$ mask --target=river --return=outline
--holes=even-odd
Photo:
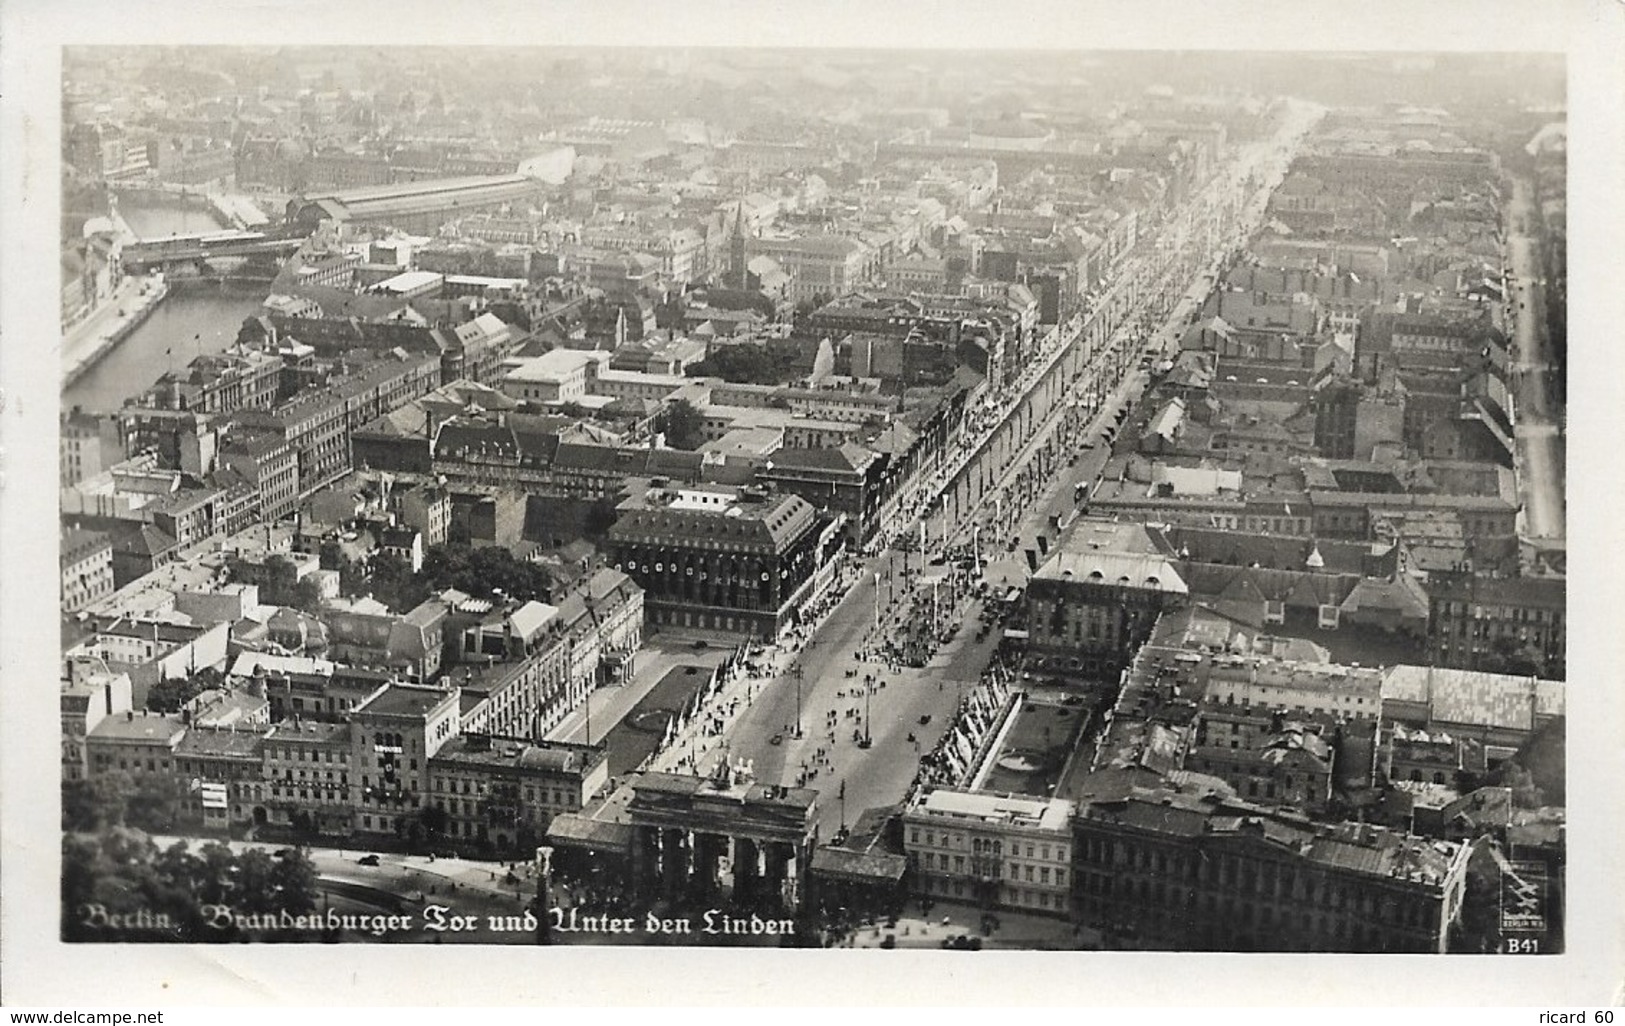
[[[138,238],[145,240],[159,239],[178,234],[185,235],[225,230],[230,227],[217,218],[211,209],[202,205],[188,206],[177,201],[167,201],[148,196],[139,198],[129,197],[120,200],[118,206],[119,213]]]
[[[260,311],[266,293],[265,288],[198,282],[177,282],[171,292],[146,321],[61,395],[64,408],[76,406],[105,413],[118,409],[126,400],[142,393],[168,370],[182,370],[196,355],[218,353],[232,344],[244,319]]]
[[[61,394],[64,408],[78,407],[99,412],[114,411],[149,387],[168,370],[182,370],[196,355],[218,353],[233,343],[244,318],[258,312],[267,293],[265,288],[241,284],[175,281],[169,295],[141,326]],[[142,238],[160,238],[175,234],[203,232],[225,228],[207,209],[144,197],[140,201],[123,200],[118,207],[127,224]]]

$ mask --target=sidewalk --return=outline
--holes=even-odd
[[[758,673],[736,669],[724,682],[718,693],[701,708],[693,720],[666,748],[655,756],[651,768],[656,771],[677,773],[688,772],[703,776],[714,770],[727,738],[739,720],[749,709],[754,698],[783,677],[802,646],[801,640],[767,642],[760,660],[768,666]],[[843,569],[838,581],[832,585],[829,597],[816,619],[804,627],[809,638],[821,629],[868,570],[866,562],[859,564],[860,569]]]
[[[899,917],[893,926],[882,920],[871,927],[857,927],[843,946],[858,948],[878,948],[889,934],[894,938],[895,947],[907,949],[943,948],[945,941],[955,937],[980,937],[982,949],[1073,950],[1099,947],[1092,931],[1078,930],[1065,919],[994,909],[991,913],[999,925],[987,933],[983,929],[984,911],[974,906],[951,902],[934,901],[928,916],[920,914],[918,900],[911,900],[909,914]]]
[[[168,295],[168,286],[161,276],[125,276],[114,292],[82,320],[65,331],[62,338],[61,358],[64,384],[69,383],[87,371],[150,313]]]

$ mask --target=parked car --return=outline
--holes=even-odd
[[[365,866],[371,866],[376,867],[381,863],[378,854],[367,854],[357,859],[358,864]]]

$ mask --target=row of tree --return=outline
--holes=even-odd
[[[453,588],[475,596],[486,596],[498,591],[515,601],[546,600],[552,593],[554,583],[552,575],[545,566],[517,558],[507,548],[497,545],[477,547],[450,543],[431,547],[426,553],[421,571],[415,577],[427,593]]]
[[[64,831],[93,831],[127,827],[161,833],[175,831],[186,817],[185,797],[179,785],[169,777],[143,774],[139,779],[123,769],[98,773],[86,780],[66,781],[62,783],[62,823]]]
[[[362,560],[348,558],[336,543],[327,542],[318,550],[321,567],[339,572],[339,593],[347,597],[371,595],[395,611],[407,611],[427,599],[430,595],[449,588],[484,597],[498,591],[519,601],[546,600],[553,592],[553,576],[544,565],[516,558],[505,546],[476,546],[452,541],[427,549],[421,570],[414,574],[408,562],[394,553],[375,551]],[[294,580],[294,564],[281,557],[273,557],[262,566],[235,560],[229,565],[233,580],[259,584],[261,602],[292,607],[315,614],[321,607],[319,589],[312,579]],[[162,692],[157,706],[149,700],[149,708],[172,710],[198,690],[183,695],[184,688],[171,688]],[[599,511],[592,526],[604,531],[613,520],[613,508]]]
[[[781,385],[795,376],[794,358],[788,350],[774,350],[766,345],[750,343],[714,347],[707,358],[688,367],[688,375],[700,377],[719,377],[731,382],[770,385]]]
[[[316,869],[305,852],[290,848],[273,855],[256,848],[237,853],[221,842],[205,843],[195,852],[182,840],[162,849],[145,833],[123,827],[90,834],[64,834],[62,852],[62,936],[65,941],[133,941],[181,943],[230,942],[245,939],[232,918],[215,915],[213,909],[226,908],[237,914],[306,914],[315,910],[318,893]],[[274,930],[253,935],[260,940],[322,940],[323,931]]]

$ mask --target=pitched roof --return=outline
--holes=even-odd
[[[1296,537],[1175,524],[1166,529],[1169,542],[1183,558],[1196,562],[1220,563],[1241,566],[1256,564],[1265,568],[1284,569],[1307,569],[1312,553],[1319,552],[1322,568],[1329,572],[1361,573],[1371,549],[1371,543]]]
[[[1532,731],[1536,715],[1559,716],[1564,714],[1564,687],[1562,681],[1467,670],[1400,665],[1389,668],[1383,677],[1382,694],[1384,702],[1396,701],[1430,705],[1432,719],[1436,721]]]
[[[1392,581],[1363,577],[1340,606],[1344,612],[1365,611],[1393,611],[1413,619],[1426,619],[1430,613],[1427,595],[1418,582],[1407,574],[1398,574]]]
[[[900,881],[907,867],[907,860],[904,856],[882,851],[861,852],[839,847],[822,846],[814,850],[810,868],[813,873],[849,879],[890,881],[894,883]]]
[[[1308,571],[1276,570],[1258,567],[1239,567],[1182,560],[1181,565],[1192,595],[1236,599],[1300,602],[1315,605],[1339,605],[1360,579],[1357,575],[1312,573]]]
[[[532,600],[517,609],[510,615],[509,620],[516,634],[527,641],[536,635],[550,620],[559,615],[559,608],[548,604]]]
[[[1116,585],[1176,594],[1187,594],[1189,589],[1179,573],[1166,558],[1155,554],[1106,551],[1064,549],[1056,553],[1033,574],[1035,579],[1062,580],[1109,585]]]
[[[768,460],[764,469],[769,472],[778,469],[814,469],[861,473],[879,456],[874,451],[848,441],[837,448],[822,449],[799,448],[776,450]]]
[[[110,527],[114,551],[150,557],[167,552],[177,547],[177,540],[157,527],[147,523],[136,523],[128,521],[117,521]]]

